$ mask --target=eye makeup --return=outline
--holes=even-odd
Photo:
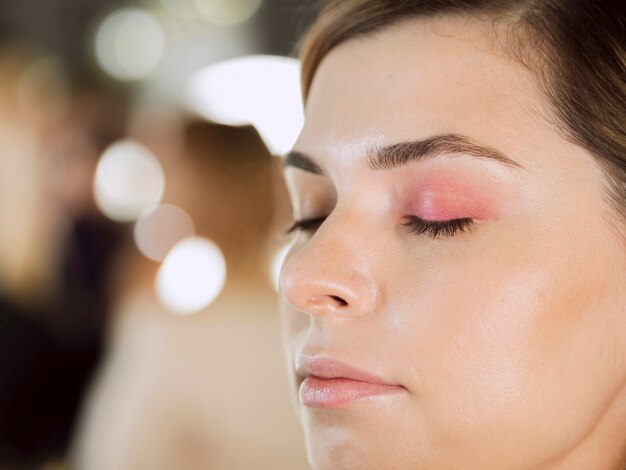
[[[409,178],[406,172],[390,183],[395,189],[395,213],[402,226],[411,234],[429,236],[433,238],[449,238],[464,232],[472,231],[481,220],[497,218],[506,207],[512,193],[506,191],[507,183],[497,181],[482,172],[476,172],[466,168],[460,169],[457,163],[454,168],[432,168],[413,173]],[[305,203],[307,198],[303,197],[298,206],[305,211],[297,210],[296,215],[302,215],[287,232],[291,233],[300,231],[312,233],[318,229],[332,210],[334,204],[322,208],[321,203],[324,198],[314,198],[318,203],[314,206]]]
[[[407,191],[403,208],[405,215],[414,216],[426,221],[439,222],[462,219],[469,219],[480,220],[494,217],[497,212],[494,201],[495,194],[490,194],[488,185],[481,186],[477,181],[468,181],[463,178],[440,174],[425,178]]]

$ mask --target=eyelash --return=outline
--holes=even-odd
[[[406,216],[402,225],[409,230],[410,233],[417,235],[427,234],[434,239],[443,236],[448,237],[452,237],[459,233],[470,231],[475,227],[475,223],[473,219],[469,218],[454,219],[446,221],[428,221],[415,216]],[[325,217],[308,219],[297,221],[287,230],[286,234],[290,234],[298,231],[302,231],[306,232],[315,230],[323,223]]]
[[[322,217],[320,218],[298,220],[284,233],[288,235],[298,231],[302,231],[306,232],[315,230],[322,224],[326,217]]]
[[[406,216],[402,226],[406,227],[413,234],[418,235],[427,234],[433,238],[437,238],[441,236],[452,237],[459,233],[470,231],[475,227],[475,223],[473,219],[469,218],[463,218],[444,221],[428,221],[415,216]]]

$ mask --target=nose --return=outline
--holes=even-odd
[[[349,318],[361,317],[374,311],[378,297],[378,293],[371,269],[358,243],[346,243],[345,238],[339,239],[326,236],[318,238],[316,234],[303,246],[295,251],[286,261],[281,272],[280,280],[281,294],[292,307],[313,316],[319,317],[328,315]]]

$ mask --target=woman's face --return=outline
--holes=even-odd
[[[305,127],[284,168],[296,220],[302,220],[280,277],[285,347],[299,414],[304,428],[313,468],[403,469],[502,468],[572,468],[578,457],[594,449],[592,437],[623,444],[626,434],[617,417],[618,400],[626,397],[626,246],[611,221],[601,170],[589,153],[564,139],[548,119],[547,103],[529,72],[498,49],[489,37],[490,24],[451,18],[435,20],[416,19],[340,45],[325,58],[317,72],[307,103]]]

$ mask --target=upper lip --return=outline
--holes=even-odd
[[[399,384],[390,382],[380,377],[341,362],[333,358],[322,356],[314,356],[302,355],[296,358],[296,371],[301,380],[308,377],[314,377],[326,379],[344,378],[368,383],[386,385],[393,385],[397,386]]]

